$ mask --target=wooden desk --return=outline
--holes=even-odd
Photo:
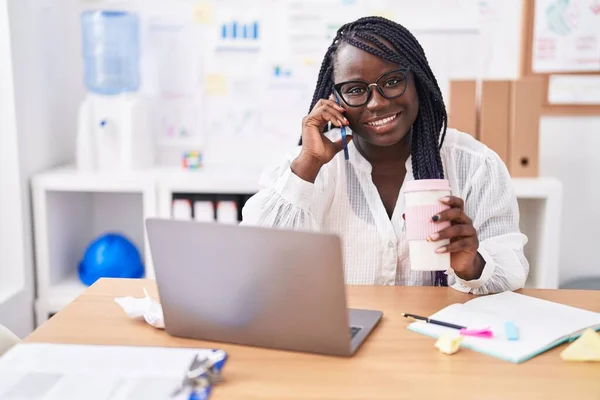
[[[512,399],[521,398],[568,399],[600,399],[600,363],[570,363],[561,361],[559,354],[564,345],[522,364],[516,365],[464,349],[450,356],[439,353],[434,346],[434,340],[407,330],[408,321],[398,315],[402,310],[428,315],[452,303],[467,301],[472,297],[448,288],[416,287],[348,287],[349,306],[380,309],[385,314],[378,327],[353,358],[341,358],[196,341],[171,337],[163,331],[128,318],[112,299],[117,296],[143,296],[142,287],[146,287],[151,295],[157,295],[154,281],[102,279],[95,284],[68,306],[27,337],[26,342],[39,342],[195,347],[219,347],[230,353],[230,359],[224,370],[227,382],[217,387],[213,393],[213,399],[426,399],[443,398]],[[600,291],[546,290],[523,290],[522,293],[600,312]]]

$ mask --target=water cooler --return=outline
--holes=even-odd
[[[140,47],[139,20],[135,14],[124,11],[93,10],[84,12],[81,17],[82,39],[82,47],[84,62],[84,80],[88,93],[79,108],[77,142],[77,154],[76,161],[78,169],[88,171],[128,171],[142,169],[152,166],[154,159],[154,145],[151,132],[148,128],[148,110],[144,97],[139,93],[140,81]]]

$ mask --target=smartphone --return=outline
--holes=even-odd
[[[343,124],[341,127],[341,134],[343,147],[345,160],[349,160],[349,156],[347,146],[346,128]],[[335,100],[338,105],[341,105],[338,97],[336,92],[334,90],[333,93]]]

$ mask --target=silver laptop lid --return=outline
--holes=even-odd
[[[264,228],[150,218],[146,222],[147,231],[167,332],[175,336],[294,350],[346,355],[350,352],[350,343],[340,240],[334,235]]]

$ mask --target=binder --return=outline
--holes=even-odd
[[[484,81],[482,84],[482,91],[478,132],[478,136],[479,140],[491,149],[495,151],[507,165],[509,161],[509,129],[511,93],[511,81],[497,81]]]
[[[469,80],[453,80],[450,83],[449,95],[450,93],[449,104],[448,126],[473,136],[477,138],[477,115],[476,92],[476,82]]]
[[[211,201],[202,200],[202,201],[199,200],[194,202],[194,220],[202,222],[215,222],[215,212],[214,203]]]
[[[171,211],[173,219],[188,220],[192,220],[192,204],[190,200],[186,199],[174,199],[172,202],[172,211]]]
[[[507,165],[512,177],[537,177],[539,172],[539,129],[544,93],[543,79],[533,76],[522,78],[512,82],[511,86],[509,142],[509,156]]]
[[[487,80],[482,82],[480,103],[477,102],[475,90],[476,86],[476,81],[451,81],[451,96],[449,126],[464,132],[468,132],[497,153],[506,165],[512,177],[537,177],[539,172],[539,128],[544,98],[545,88],[543,80],[538,77],[526,77],[515,80]]]
[[[224,224],[232,224],[234,225],[239,223],[238,218],[238,210],[236,201],[226,200],[221,200],[217,202],[217,222]]]

